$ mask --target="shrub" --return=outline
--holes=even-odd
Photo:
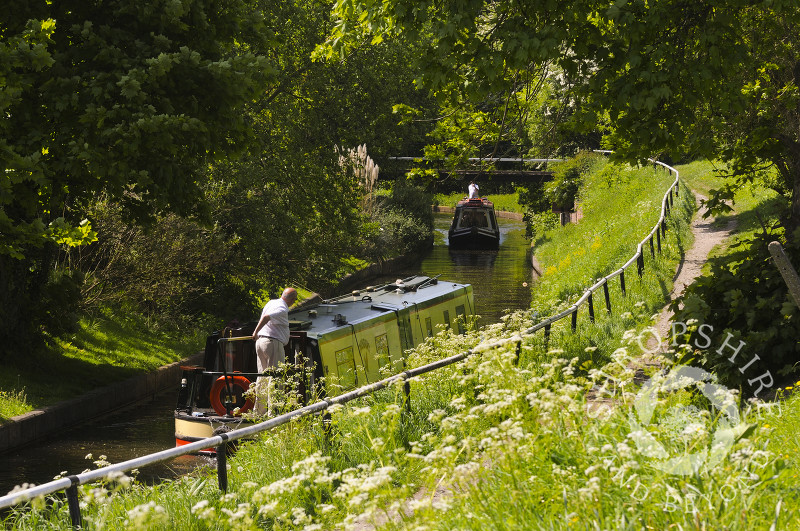
[[[418,251],[425,246],[430,245],[432,237],[430,229],[420,220],[412,218],[405,212],[394,209],[381,209],[376,213],[374,220],[379,226],[378,230],[369,245],[368,252],[372,257],[380,259]]]
[[[536,241],[544,235],[544,233],[559,226],[560,222],[559,215],[551,211],[547,211],[537,212],[527,211],[523,218],[526,223],[526,234],[533,240],[535,245]]]
[[[52,272],[45,288],[40,303],[42,319],[42,326],[55,335],[61,335],[68,332],[73,332],[78,329],[79,311],[81,300],[81,289],[84,279],[83,273],[79,271],[71,271],[65,268],[60,268]]]
[[[548,182],[534,182],[525,187],[518,187],[519,204],[525,208],[526,231],[529,237],[534,238],[558,224],[558,217],[551,212],[554,205],[571,209],[577,199],[584,176],[601,164],[605,164],[606,160],[603,156],[590,152],[581,152],[573,158],[553,165],[553,179]]]
[[[791,299],[786,286],[768,251],[768,243],[778,238],[775,234],[763,233],[732,245],[733,252],[710,260],[711,270],[686,289],[682,297],[674,301],[671,307],[675,313],[674,322],[691,323],[681,339],[692,348],[682,356],[709,371],[716,373],[725,386],[742,389],[744,395],[759,393],[760,383],[769,384],[773,378],[776,383],[781,379],[798,372],[797,363],[800,352],[800,311]],[[800,244],[790,243],[786,245],[787,253],[794,264],[800,263]],[[754,379],[768,372],[771,376],[760,381]],[[737,356],[732,354],[744,342]],[[681,332],[681,328],[676,324],[676,331]]]
[[[391,194],[385,197],[382,202],[382,207],[389,210],[402,211],[412,218],[428,228],[429,231],[433,229],[433,215],[431,207],[433,203],[432,195],[426,192],[421,188],[413,185],[404,179],[399,179],[392,185]]]
[[[546,198],[549,202],[559,206],[571,208],[576,200],[583,176],[590,171],[598,163],[605,162],[604,158],[600,155],[589,152],[580,152],[573,158],[555,165],[553,180],[545,184],[543,191]]]

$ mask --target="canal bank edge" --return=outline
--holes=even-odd
[[[521,221],[524,219],[524,214],[499,210],[495,210],[495,214],[497,218],[507,219],[511,219]],[[451,207],[438,205],[432,205],[432,211],[436,213],[455,213],[455,207]]]
[[[177,389],[182,374],[181,366],[202,364],[202,351],[190,357],[159,368],[155,371],[130,378],[105,387],[96,389],[78,397],[13,417],[7,422],[0,425],[0,452],[12,450],[46,439],[61,431],[102,417],[122,408],[153,399],[157,395],[165,391]],[[342,278],[338,284],[330,289],[330,294],[324,293],[322,297],[332,296],[334,290],[340,293],[361,285],[373,278],[394,273],[417,260],[418,254],[403,255],[371,265]],[[321,296],[316,293],[311,302],[319,302]]]
[[[152,399],[161,392],[171,389],[176,389],[181,377],[181,366],[200,363],[204,352],[199,352],[189,358],[161,367],[155,371],[135,376],[123,381],[90,391],[85,394],[75,398],[13,417],[7,422],[0,425],[0,451],[11,450],[46,439],[62,430],[99,418],[121,408]]]

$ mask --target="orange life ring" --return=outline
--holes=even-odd
[[[246,377],[239,375],[228,375],[227,377],[221,376],[215,381],[211,388],[210,395],[210,402],[215,411],[220,415],[225,415],[227,412],[224,402],[224,398],[227,391],[226,380],[231,390],[236,406],[240,408],[241,413],[248,412],[253,406],[252,398],[244,400],[242,395],[249,390],[251,382]]]

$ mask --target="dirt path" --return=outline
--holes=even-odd
[[[700,274],[712,248],[724,242],[736,227],[735,218],[730,220],[725,226],[714,226],[714,218],[702,218],[703,214],[708,210],[704,207],[700,207],[700,201],[706,198],[696,194],[697,210],[691,224],[691,229],[694,236],[694,244],[686,253],[679,265],[673,278],[673,288],[669,295],[671,301],[682,294],[686,287],[692,283]],[[657,318],[655,327],[661,337],[666,339],[669,333],[670,321],[673,314],[666,305]]]

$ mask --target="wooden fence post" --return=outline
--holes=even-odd
[[[796,305],[800,308],[800,278],[786,255],[784,250],[778,241],[772,241],[768,246],[770,252],[780,273],[783,278]]]
[[[73,475],[69,477],[71,484],[66,490],[69,513],[72,523],[73,528],[78,529],[82,529],[82,521],[79,498],[78,497],[78,477]]]
[[[551,333],[551,324],[549,323],[545,325],[544,330],[544,339],[545,341],[544,350],[547,351],[549,346],[549,341]]]
[[[216,449],[218,484],[220,491],[227,493],[228,488],[227,465],[227,456],[228,448],[227,437],[225,434],[221,434],[223,441]]]

